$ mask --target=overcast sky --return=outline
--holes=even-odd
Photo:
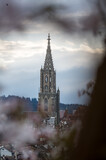
[[[54,67],[56,70],[56,74],[57,88],[60,87],[60,98],[61,102],[66,103],[87,103],[86,98],[88,97],[78,97],[78,90],[85,88],[87,83],[91,80],[95,79],[95,73],[97,66],[102,58],[102,48],[101,41],[100,37],[95,37],[91,33],[87,33],[83,35],[82,34],[67,32],[58,27],[53,25],[52,22],[45,21],[43,18],[40,21],[39,18],[33,22],[25,21],[27,28],[22,32],[11,31],[11,33],[7,33],[3,28],[0,30],[1,34],[0,43],[0,67],[3,71],[1,74],[1,81],[0,81],[3,86],[3,91],[2,89],[1,95],[15,95],[34,98],[38,98],[38,94],[40,86],[40,69],[44,64],[45,57],[46,53],[47,43],[47,36],[49,32],[51,35],[51,45]],[[75,18],[84,16],[89,13],[91,8],[85,0],[70,0],[70,7],[68,0],[58,0],[51,2],[57,4],[61,4],[69,7],[68,9],[59,13],[61,17],[67,17],[65,18],[71,17]],[[22,0],[21,2],[17,2],[17,6],[21,6],[23,13],[25,13],[29,5],[32,10],[35,3],[38,6],[46,4],[51,4],[50,0],[46,0],[44,4],[44,0],[38,1],[30,0],[30,4],[28,0]],[[0,7],[7,7],[5,3],[8,3],[8,7],[11,5],[9,0],[4,1],[2,0],[0,2]],[[71,7],[71,12],[69,11]],[[33,5],[30,5],[32,3]]]

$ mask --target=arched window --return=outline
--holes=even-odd
[[[46,75],[45,80],[46,84],[48,81],[48,76]]]
[[[50,83],[51,81],[51,76],[50,78]]]
[[[46,84],[45,89],[46,92],[48,90],[48,86]]]
[[[48,111],[48,100],[49,99],[45,98],[44,103],[44,111]]]

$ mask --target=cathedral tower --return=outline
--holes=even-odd
[[[59,105],[60,93],[59,88],[57,92],[56,91],[56,71],[54,69],[52,57],[51,51],[50,40],[51,40],[50,38],[50,34],[48,34],[48,43],[47,47],[45,60],[44,65],[44,66],[45,67],[41,68],[40,73],[40,89],[38,101],[38,110],[40,110],[44,112],[45,112],[45,114],[49,117],[54,117],[56,118],[56,122],[58,125],[59,121]]]

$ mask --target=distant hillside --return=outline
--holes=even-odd
[[[60,103],[60,110],[66,110],[67,109],[69,113],[71,113],[72,114],[74,110],[75,110],[79,107],[84,105],[78,104],[66,104]]]
[[[21,104],[24,108],[25,111],[37,111],[37,108],[38,102],[36,98],[31,98],[33,99],[29,98],[22,97],[11,95],[7,96],[8,97],[5,96],[1,96],[0,99],[0,103],[4,103],[8,102],[12,103],[10,102],[16,101],[16,102]],[[82,105],[76,104],[66,104],[60,103],[60,110],[64,110],[67,109],[69,113],[72,113],[74,109],[75,111],[79,106],[83,106]]]
[[[37,102],[36,98],[31,98],[33,99],[23,97],[15,96],[11,95],[13,96],[9,95],[8,97],[4,96],[1,96],[0,99],[0,103],[10,103],[17,102],[14,104],[19,105],[21,105],[24,109],[26,111],[37,111],[37,107],[38,101]]]

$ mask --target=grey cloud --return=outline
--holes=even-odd
[[[4,64],[0,64],[0,74],[7,70],[6,66]]]
[[[88,31],[88,30],[92,31],[92,27],[90,25],[90,29],[88,24],[93,25],[94,25],[93,29],[95,28],[95,24],[90,23],[86,23],[88,18],[89,18],[90,21],[92,17],[88,17],[89,16],[84,17],[86,20],[79,19],[82,20],[76,24],[76,21],[74,24],[73,19],[65,19],[65,20],[60,17],[60,13],[64,14],[62,9],[55,6],[49,5],[43,7],[39,5],[38,9],[37,7],[38,3],[36,0],[37,4],[32,6],[31,0],[29,6],[23,0],[23,4],[21,7],[20,4],[22,3],[18,2],[16,6],[15,2],[11,1],[11,4],[9,1],[9,5],[7,9],[4,3],[3,7],[0,12],[1,17],[0,22],[0,29],[3,33],[4,34],[4,31],[10,31],[16,30],[23,31],[24,27],[29,27],[33,25],[33,21],[39,22],[44,21],[48,23],[48,17],[51,24],[55,24],[59,26],[59,27],[55,30],[60,32],[60,27],[66,31],[68,28],[68,35],[73,33],[73,31],[76,31],[78,27],[83,30]],[[60,86],[61,91],[62,95],[61,99],[65,102],[74,102],[77,93],[77,89],[72,91],[70,86],[78,86],[78,90],[79,89],[83,88],[77,85],[79,84],[84,84],[93,77],[93,73],[91,77],[87,74],[89,70],[94,70],[92,71],[94,74],[95,63],[99,62],[99,58],[102,58],[97,54],[89,54],[89,52],[80,51],[75,53],[73,50],[73,54],[70,54],[70,52],[63,52],[63,57],[61,56],[62,52],[57,51],[53,50],[55,51],[54,55],[55,55],[55,67],[57,71],[57,85]],[[10,67],[9,70],[8,75],[4,76],[4,82],[7,87],[5,90],[6,95],[7,94],[15,94],[28,96],[32,96],[36,97],[38,93],[39,81],[39,73],[40,65],[44,63],[44,59],[45,58],[40,55],[40,61],[37,55],[35,55],[29,58],[18,58],[18,60],[16,64],[11,64],[10,66],[13,71],[10,71]],[[19,48],[23,50],[26,45],[25,46],[20,44],[14,45],[9,44],[6,49],[10,51]],[[15,56],[8,53],[6,53],[4,49],[2,53],[2,55],[6,60],[11,58],[11,56]],[[79,23],[80,23],[82,22],[84,26],[88,25],[88,28],[78,24]],[[39,27],[35,25],[33,29],[37,29],[37,31]],[[83,83],[82,82],[82,78],[81,77],[85,76],[83,82]],[[67,84],[68,85],[63,87],[63,83]],[[67,12],[64,8],[64,13],[66,14]],[[61,59],[62,64],[57,64],[59,63]],[[99,24],[98,18],[97,20],[97,24]],[[57,52],[60,56],[56,56]],[[30,49],[34,49],[36,47],[32,48],[34,47],[30,48]],[[74,98],[70,99],[70,97],[71,96]],[[5,52],[6,56],[3,55]],[[7,32],[5,32],[7,37]],[[70,65],[73,63],[73,66]],[[68,68],[65,67],[68,65]],[[71,95],[74,94],[74,97]],[[40,23],[41,25],[42,27],[42,23]],[[79,63],[78,65],[78,61],[80,61]],[[71,76],[67,76],[67,74],[69,75]],[[8,78],[8,82],[6,81]],[[82,73],[83,71],[84,75]],[[48,27],[47,30],[48,32]],[[79,40],[80,42],[80,37]],[[64,64],[63,62],[64,59]],[[28,65],[31,64],[33,65]],[[22,69],[25,68],[27,69]],[[85,70],[82,69],[84,68]],[[67,72],[65,71],[68,70]],[[30,80],[30,85],[29,83]]]
[[[28,49],[41,49],[43,48],[39,45],[40,46],[35,46],[35,44],[31,41],[23,41],[19,40],[21,41],[1,41],[2,47],[4,48],[0,48],[0,51],[4,52],[2,51],[6,52],[14,50],[21,49],[22,50],[23,49],[27,50]],[[28,43],[32,43],[30,47]]]
[[[26,23],[24,22],[27,21],[27,20],[31,22],[40,19],[43,21],[49,20],[49,22],[55,24],[66,31],[75,32],[79,30],[86,31],[91,31],[96,34],[97,33],[99,28],[99,24],[101,24],[102,20],[100,17],[101,16],[99,11],[102,9],[102,12],[105,13],[103,9],[103,7],[102,2],[104,3],[105,6],[105,4],[103,0],[101,3],[99,3],[99,10],[97,10],[98,7],[95,3],[94,10],[96,7],[96,11],[98,11],[99,12],[92,13],[87,17],[84,18],[77,23],[75,22],[77,21],[72,18],[67,18],[69,19],[61,18],[59,15],[59,13],[64,14],[64,11],[66,11],[66,8],[64,8],[64,5],[59,5],[55,0],[55,3],[48,3],[48,0],[44,6],[43,0],[41,3],[37,1],[34,4],[34,1],[30,1],[30,6],[27,2],[29,1],[23,1],[19,3],[19,2],[11,0],[9,3],[8,8],[3,0],[2,2],[1,0],[0,17],[0,29],[6,31],[4,30],[10,31],[15,29],[16,30],[20,30],[20,31],[27,27]],[[73,7],[67,3],[66,6],[68,6],[71,8]],[[90,1],[89,6],[93,6],[91,2]],[[87,5],[85,5],[85,8],[87,8]],[[78,5],[76,2],[75,5]],[[97,0],[96,2],[98,2]],[[95,23],[94,21],[95,19]],[[24,5],[21,5],[22,4]],[[71,12],[71,9],[70,10]]]
[[[38,97],[38,95],[40,83],[39,84],[40,78],[40,66],[44,61],[43,57],[40,61],[40,62],[36,59],[36,55],[35,57],[29,58],[26,63],[23,63],[24,59],[19,61],[18,63],[13,65],[13,69],[8,72],[8,74],[4,75],[3,76],[4,85],[6,86],[4,91],[2,92],[6,94],[6,95],[11,94],[28,97]],[[57,65],[55,65],[56,69],[57,81],[57,89],[59,85],[59,87],[61,91],[61,102],[68,103],[82,103],[86,102],[82,100],[86,99],[82,97],[80,99],[78,96],[78,90],[85,88],[86,84],[91,80],[95,78],[96,70],[96,65],[93,63],[95,63],[100,59],[101,55],[97,54],[98,55],[95,55],[93,60],[92,60],[90,64],[88,62],[88,65],[83,65],[79,66],[76,64],[77,65],[73,67],[68,70],[59,70],[57,67]],[[36,64],[37,60],[39,62]],[[70,62],[71,64],[71,60],[70,58]],[[60,64],[63,65],[63,63]],[[5,80],[9,79],[8,80],[8,81]],[[33,65],[28,65],[31,64]]]
[[[78,96],[78,91],[83,88],[85,88],[86,85],[90,80],[95,79],[96,69],[92,68],[92,66],[87,67],[83,67],[84,66],[80,67],[75,67],[67,71],[61,72],[57,72],[57,87],[58,85],[61,91],[61,101],[65,103],[88,103],[87,100],[88,99],[90,99],[86,96],[84,96],[80,98]],[[64,78],[63,76],[64,74]]]

